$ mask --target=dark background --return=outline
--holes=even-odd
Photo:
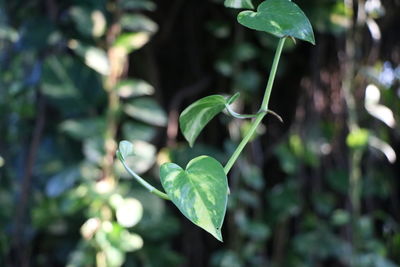
[[[128,177],[114,156],[117,142],[124,139],[134,141],[136,152],[130,166],[159,189],[158,169],[161,163],[170,160],[182,166],[195,156],[204,154],[213,156],[225,163],[248,128],[250,121],[233,119],[222,113],[206,127],[191,150],[178,129],[178,114],[196,99],[213,94],[241,95],[234,109],[241,113],[256,113],[261,102],[278,39],[265,33],[250,30],[235,22],[239,10],[224,7],[223,1],[161,0],[80,1],[68,0],[2,0],[0,4],[0,230],[0,266],[297,266],[398,266],[400,262],[400,165],[397,157],[400,153],[400,1],[312,0],[295,1],[310,19],[316,38],[316,46],[305,42],[288,40],[283,52],[269,106],[284,119],[284,124],[273,116],[267,116],[255,139],[247,147],[229,175],[231,194],[223,228],[224,244],[185,219],[173,205],[150,194]],[[138,33],[150,40],[141,46],[134,37]],[[110,72],[103,72],[108,60]]]

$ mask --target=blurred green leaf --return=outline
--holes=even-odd
[[[141,122],[130,121],[128,122],[127,122],[122,125],[122,129],[123,139],[134,140],[140,140],[149,142],[150,141],[156,136],[157,131],[155,127]]]
[[[268,195],[268,202],[271,207],[271,215],[275,221],[279,222],[284,220],[291,216],[297,215],[301,211],[302,207],[301,200],[298,193],[298,185],[293,181],[288,181],[288,182],[274,186]]]
[[[312,194],[313,204],[315,208],[315,211],[321,214],[325,215],[329,215],[333,210],[337,203],[336,199],[334,195],[327,192],[323,192],[325,193],[316,193]]]
[[[287,144],[283,143],[276,147],[275,152],[279,160],[280,165],[283,171],[284,171],[288,174],[293,174],[298,170],[300,162],[299,161],[293,154],[289,148]]]
[[[225,0],[224,3],[225,7],[241,9],[254,9],[254,7],[251,0]]]
[[[121,245],[121,249],[124,251],[128,252],[132,252],[142,248],[143,244],[143,239],[137,234],[129,233],[128,231],[124,231],[119,240]]]
[[[41,91],[48,99],[49,103],[59,110],[66,114],[75,114],[94,107],[99,103],[101,98],[104,94],[99,77],[95,72],[89,69],[82,63],[77,60],[73,57],[64,55],[60,56],[53,55],[46,58],[46,59],[43,65],[43,72],[41,82]]]
[[[123,50],[125,54],[128,54],[137,50],[141,48],[149,42],[151,35],[150,33],[143,31],[139,32],[129,33],[124,33],[117,37],[117,38],[114,44],[114,47],[118,48]]]
[[[88,119],[79,119],[75,120],[71,119],[65,121],[60,124],[60,130],[70,136],[78,140],[81,140],[92,137],[102,135],[105,129],[105,121],[101,118],[90,118]]]
[[[153,11],[156,9],[156,5],[154,2],[147,0],[123,0],[119,2],[119,4],[122,9],[135,10],[140,10]]]
[[[56,28],[54,24],[46,17],[31,17],[25,19],[23,23],[22,28],[20,31],[21,35],[19,40],[21,48],[25,49],[40,50],[45,49],[56,43],[59,39],[57,35]]]
[[[356,255],[354,262],[355,266],[360,267],[397,267],[398,265],[386,258],[378,254],[374,253],[364,253],[366,254]]]
[[[217,252],[213,256],[211,262],[211,266],[218,267],[239,267],[244,266],[243,260],[239,256],[234,250],[226,250],[228,249]]]
[[[85,155],[86,159],[92,163],[100,164],[103,158],[104,152],[104,141],[102,137],[91,137],[93,138],[86,139],[84,140],[83,145],[83,154]]]
[[[351,148],[356,149],[362,148],[367,146],[368,144],[369,135],[370,135],[368,130],[366,129],[357,129],[350,132],[347,137],[346,140],[347,145]]]
[[[110,70],[110,65],[108,59],[108,57],[105,51],[99,48],[82,44],[75,40],[73,40],[69,42],[69,47],[74,50],[77,54],[83,58],[86,65],[99,73],[103,75],[108,75]]]
[[[127,228],[135,226],[141,219],[142,218],[143,210],[141,203],[136,199],[134,198],[127,198],[122,200],[123,201],[117,205],[116,210],[116,218],[119,224],[122,226]]]
[[[310,10],[310,19],[313,23],[316,30],[320,32],[329,33],[339,34],[344,32],[350,25],[353,11],[347,7],[343,1],[336,1],[324,2],[320,1],[312,6]]]
[[[294,247],[300,254],[306,258],[308,258],[312,256],[316,258],[321,260],[328,259],[331,257],[339,259],[346,260],[351,254],[350,245],[344,241],[340,240],[337,236],[334,235],[325,228],[321,228],[320,230],[305,232],[296,236],[294,240]]]
[[[122,16],[121,21],[121,25],[123,29],[131,31],[140,32],[148,32],[153,33],[157,32],[158,28],[158,25],[146,16],[139,14],[126,14]]]
[[[338,209],[337,211],[336,209],[332,215],[332,222],[334,225],[341,226],[346,224],[350,222],[350,216],[349,212],[348,212],[344,210]]]
[[[231,32],[230,24],[225,22],[226,21],[211,21],[207,24],[207,28],[215,37],[220,38],[228,38]]]
[[[105,31],[106,25],[106,20],[104,14],[99,10],[89,8],[81,6],[75,6],[69,9],[69,14],[76,28],[79,32],[85,36],[90,37],[99,37],[103,35]]]
[[[268,239],[271,234],[271,230],[269,228],[265,223],[256,221],[250,221],[248,225],[245,227],[247,235],[254,240],[262,240],[264,241]]]
[[[167,116],[164,110],[160,106],[153,98],[144,97],[142,98],[134,99],[130,101],[124,105],[124,111],[131,117],[150,124],[157,126],[166,126],[167,122]]]
[[[72,168],[66,168],[61,172],[57,174],[50,178],[46,185],[46,192],[47,196],[52,197],[57,197],[61,195],[63,193],[68,190],[73,186],[75,182],[77,182],[80,177],[80,173],[79,168],[74,167]]]
[[[255,190],[259,191],[263,189],[265,184],[264,177],[260,168],[254,165],[250,164],[246,162],[245,164],[241,164],[240,169],[241,172],[243,176],[243,179],[246,185]]]
[[[5,25],[1,25],[0,30],[0,40],[6,40],[12,42],[16,42],[19,37],[19,33],[14,29],[11,27]]]
[[[154,94],[154,87],[145,81],[140,79],[125,79],[127,80],[123,80],[117,84],[116,89],[117,90],[120,97],[125,98],[135,97],[139,96],[150,95]]]
[[[246,42],[241,42],[236,44],[235,44],[227,50],[224,51],[220,57],[215,63],[215,68],[221,73],[226,76],[230,76],[233,74],[235,63],[247,61],[253,59],[257,57],[259,53],[258,49],[253,44]]]

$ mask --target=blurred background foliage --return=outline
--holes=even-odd
[[[223,0],[192,1],[130,0],[0,0],[0,266],[252,266],[400,266],[400,127],[400,2],[396,0],[312,0],[296,1],[310,18],[315,30],[317,45],[287,42],[272,95],[271,108],[284,118],[283,125],[273,117],[268,118],[229,175],[231,192],[228,212],[223,230],[226,242],[220,243],[182,217],[171,204],[148,193],[129,178],[114,156],[117,140],[126,139],[134,143],[136,153],[128,162],[132,168],[159,187],[158,166],[170,160],[183,165],[196,155],[207,154],[225,162],[248,128],[250,122],[234,120],[222,115],[208,126],[193,149],[188,147],[178,130],[178,115],[185,107],[198,98],[216,93],[233,94],[240,91],[241,97],[235,108],[238,112],[255,113],[261,99],[277,40],[263,33],[248,30],[236,23],[237,10],[224,8]]]

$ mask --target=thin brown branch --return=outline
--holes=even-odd
[[[37,97],[38,109],[37,116],[31,140],[28,154],[21,183],[21,188],[19,204],[16,208],[15,225],[13,236],[15,250],[17,255],[16,259],[18,262],[17,266],[29,266],[29,251],[26,243],[24,239],[25,229],[25,222],[29,207],[29,197],[31,194],[32,178],[33,168],[36,161],[38,149],[45,125],[45,101],[39,91]]]

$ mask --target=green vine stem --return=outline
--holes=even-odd
[[[169,196],[165,193],[157,189],[147,182],[141,177],[128,167],[124,159],[119,150],[118,150],[116,154],[120,161],[123,165],[127,172],[134,177],[136,181],[144,187],[151,193],[157,196],[166,200],[170,200]]]
[[[225,173],[228,174],[230,170],[243,150],[246,145],[249,141],[255,132],[261,122],[268,112],[268,106],[271,93],[278,65],[286,38],[285,36],[279,40],[278,46],[276,51],[267,85],[261,106],[260,111],[251,126],[251,127],[230,158],[224,168]]]

